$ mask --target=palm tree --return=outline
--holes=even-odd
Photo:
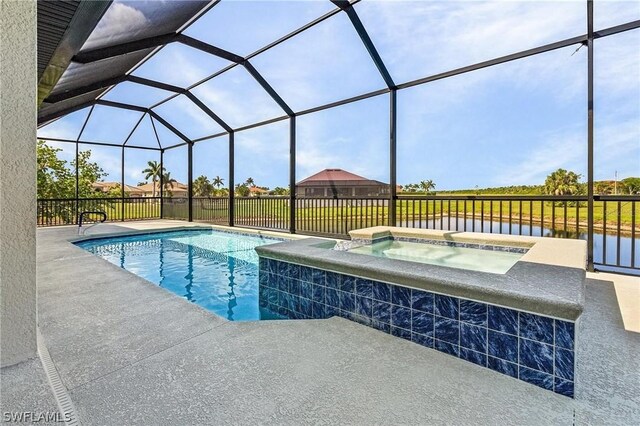
[[[166,172],[163,176],[163,184],[164,188],[168,193],[170,197],[172,195],[171,190],[176,182],[178,182],[176,180],[172,178],[170,172]]]
[[[212,193],[213,187],[209,180],[207,176],[203,175],[197,177],[193,182],[193,192],[195,196],[208,197]]]
[[[145,174],[145,179],[151,179],[152,185],[152,195],[155,199],[156,193],[156,184],[159,180],[165,170],[164,166],[161,168],[160,164],[156,161],[148,161],[148,167],[141,172]]]
[[[580,182],[579,184],[580,175],[574,172],[565,170],[560,168],[547,176],[544,184],[545,190],[548,194],[557,196],[570,195],[576,195],[580,193],[581,189]]]
[[[213,179],[212,184],[217,188],[218,188],[224,184],[224,180],[219,176],[217,176]]]
[[[433,189],[435,189],[435,183],[430,179],[421,181],[419,185],[423,192],[428,193]]]
[[[250,177],[246,179],[245,184],[250,187],[254,187],[255,186],[255,182],[253,178],[251,177]]]

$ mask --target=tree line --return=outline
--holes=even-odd
[[[510,195],[551,195],[560,196],[583,195],[587,194],[587,182],[581,182],[583,176],[572,171],[560,168],[546,176],[545,183],[538,185],[519,185],[496,187],[439,191],[440,194]],[[625,194],[629,195],[640,194],[640,177],[628,177],[618,181],[594,181],[594,193],[598,195]],[[420,181],[416,184],[409,184],[402,186],[402,192],[411,193],[419,193],[433,195],[436,186],[432,179]]]

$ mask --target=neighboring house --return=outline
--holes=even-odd
[[[116,182],[96,182],[92,184],[93,189],[98,192],[107,193],[116,188],[120,189],[122,183]],[[136,187],[125,184],[124,189],[127,196],[132,197],[142,197],[144,193],[143,191]]]
[[[167,195],[167,191],[170,191],[173,197],[179,198],[184,197],[188,197],[188,186],[182,183],[178,182],[173,182],[172,186],[165,187],[165,195]],[[143,197],[153,197],[154,193],[154,183],[147,183],[139,186],[137,188],[143,192]],[[158,197],[160,196],[160,187],[158,181],[155,184],[155,196]]]
[[[303,197],[335,198],[340,197],[374,197],[389,194],[389,185],[380,181],[368,179],[341,169],[326,169],[301,181],[296,184],[296,197]]]
[[[264,196],[269,194],[269,190],[267,189],[255,186],[251,186],[253,187],[249,187],[249,196],[252,197],[257,197]]]

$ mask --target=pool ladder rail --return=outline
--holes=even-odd
[[[107,214],[103,211],[84,211],[79,214],[78,229],[78,235],[85,235],[86,231],[94,226],[99,225],[97,224],[104,223],[107,219]],[[85,219],[85,215],[98,215],[101,217],[99,221],[95,221],[95,222],[83,229],[83,223]]]

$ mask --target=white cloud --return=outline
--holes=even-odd
[[[502,186],[525,184],[541,184],[549,173],[559,168],[565,168],[584,175],[586,164],[586,142],[584,134],[578,129],[572,128],[546,135],[543,140],[523,155],[523,160],[505,167],[493,180],[493,185]]]
[[[237,127],[284,115],[284,113],[271,97],[253,79],[242,67],[236,67],[209,81],[193,89],[193,93],[198,97],[229,125]]]
[[[355,6],[397,82],[402,82],[493,58],[584,33],[586,31],[584,2],[577,1],[555,2],[532,1],[526,2],[485,2],[454,1],[444,2],[365,2]]]
[[[38,129],[38,137],[43,139],[50,138],[76,140],[78,137],[79,130],[76,124],[69,121],[67,117],[63,117],[58,120],[48,125]]]
[[[92,147],[84,145],[86,146],[81,146],[81,150],[91,150],[91,156],[90,161],[96,163],[109,175],[104,178],[108,181],[121,181],[121,162],[120,149],[100,149],[100,147]]]
[[[253,64],[294,110],[305,109],[385,87],[383,81],[346,15],[340,13],[289,40],[252,59]]]
[[[193,139],[210,135],[222,131],[222,128],[210,117],[184,95],[181,95],[155,108],[156,112],[188,137]]]
[[[102,46],[116,44],[119,40],[114,41],[109,40],[115,37],[118,38],[124,34],[131,38],[136,34],[131,34],[132,29],[143,28],[147,26],[149,22],[143,12],[130,5],[115,0],[108,9],[91,35],[83,47],[83,49],[88,49],[96,47],[98,45]]]
[[[640,176],[640,115],[635,119],[631,119],[623,122],[615,121],[596,128],[595,139],[595,145],[596,147],[594,155],[596,179],[611,179],[616,170],[622,178],[632,176]]]

